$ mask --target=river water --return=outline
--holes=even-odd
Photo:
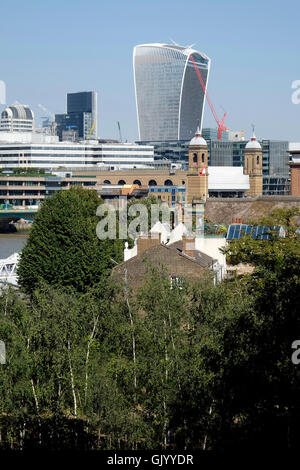
[[[0,234],[0,260],[6,258],[16,252],[20,252],[24,246],[28,237],[28,234],[14,233],[10,233],[12,234]]]

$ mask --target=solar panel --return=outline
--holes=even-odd
[[[240,237],[240,227],[242,226],[238,225],[235,225],[235,228],[233,236],[234,239],[239,239]]]
[[[262,239],[262,235],[264,232],[264,227],[262,226],[258,226],[257,228],[256,235],[257,239]]]
[[[233,239],[234,227],[235,226],[231,225],[229,227],[228,235],[227,233],[227,238],[228,240],[232,240]]]
[[[270,239],[270,231],[275,231],[280,232],[280,227],[276,226],[271,227],[260,225],[256,226],[243,224],[244,225],[238,224],[234,224],[229,226],[227,237],[228,240],[237,240],[246,235],[251,235],[252,239],[262,240],[266,240]]]
[[[242,225],[241,226],[241,234],[242,236],[246,234],[247,226],[246,224]]]

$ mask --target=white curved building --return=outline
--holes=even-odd
[[[189,47],[155,43],[138,45],[134,48],[133,59],[135,88],[139,136],[140,141],[157,141],[190,140],[195,133],[198,123],[202,128],[202,122],[205,98],[203,90],[192,61],[192,56],[201,74],[205,86],[207,86],[210,64],[210,59],[204,54]]]
[[[8,106],[4,109],[1,114],[0,127],[0,131],[13,132],[32,132],[34,128],[34,115],[32,110],[26,105],[15,104],[17,105]]]

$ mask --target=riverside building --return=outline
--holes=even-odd
[[[57,136],[51,136],[34,133],[29,134],[5,133],[0,133],[0,169],[8,171],[18,168],[39,168],[51,171],[60,167],[70,169],[75,168],[102,167],[106,167],[111,170],[118,169],[151,168],[154,162],[154,152],[152,146],[142,146],[132,143],[100,143],[96,140],[92,141],[70,142],[59,142]]]

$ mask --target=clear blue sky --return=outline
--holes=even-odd
[[[251,129],[251,123],[255,122],[257,137],[300,141],[300,105],[291,104],[291,82],[300,78],[300,47],[299,0],[230,0],[224,1],[180,0],[49,0],[0,0],[0,42],[1,46],[0,63],[0,79],[7,83],[7,103],[17,102],[31,105],[37,116],[45,115],[37,109],[39,102],[54,113],[65,112],[66,92],[93,90],[98,92],[99,119],[98,128],[100,137],[117,138],[118,134],[116,121],[120,121],[124,138],[130,140],[137,139],[137,130],[132,63],[132,51],[135,44],[151,42],[169,42],[171,38],[179,44],[186,45],[196,43],[195,48],[206,53],[212,60],[208,90],[218,114],[222,114],[221,106],[228,112],[227,125],[233,130],[244,129],[249,137]],[[208,106],[205,107],[204,127],[215,126]]]

